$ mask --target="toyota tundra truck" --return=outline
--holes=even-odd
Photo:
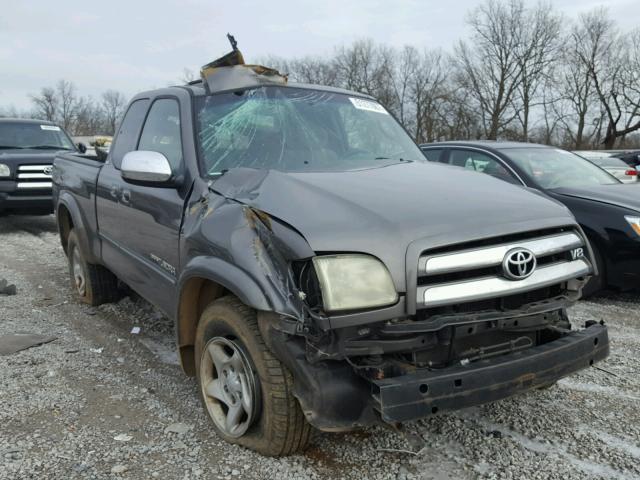
[[[77,148],[64,130],[53,122],[40,120],[0,118],[0,214],[11,212],[34,214],[50,214],[53,210],[51,172],[55,153],[59,151],[79,152]]]
[[[201,81],[137,94],[130,102],[105,162],[75,154],[60,154],[54,162],[53,193],[61,242],[68,259],[72,287],[81,300],[93,306],[117,299],[119,280],[174,320],[177,351],[185,374],[196,377],[202,402],[219,437],[271,456],[289,455],[308,444],[311,427],[328,432],[347,431],[379,423],[399,427],[403,422],[501,399],[535,388],[541,388],[604,359],[610,350],[606,326],[594,321],[572,327],[566,312],[594,271],[590,246],[568,209],[538,193],[477,173],[426,162],[419,148],[389,112],[371,96],[341,89],[294,83],[272,68],[245,64],[237,50],[203,68]]]

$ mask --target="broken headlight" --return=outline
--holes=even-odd
[[[11,173],[8,165],[1,163],[0,164],[0,178],[5,177],[9,177]]]
[[[320,285],[323,301],[324,309],[328,311],[351,310],[378,307],[392,304],[397,301],[398,295],[389,272],[383,263],[371,256],[362,254],[340,254],[313,257],[313,262]]]

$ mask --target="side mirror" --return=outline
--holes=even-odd
[[[124,180],[133,183],[151,184],[167,186],[173,175],[172,169],[166,157],[161,153],[153,151],[141,151],[132,151],[125,154],[121,163],[121,175]]]
[[[86,153],[87,149],[86,145],[84,143],[80,142],[77,145],[78,150],[83,154]]]

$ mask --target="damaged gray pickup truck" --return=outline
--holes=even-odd
[[[202,81],[141,93],[131,100],[105,164],[85,155],[63,154],[56,158],[53,173],[55,206],[62,244],[68,258],[73,288],[83,301],[95,305],[118,298],[118,279],[175,320],[177,348],[184,372],[197,377],[203,404],[219,436],[267,455],[287,455],[305,448],[312,426],[323,431],[344,431],[378,423],[398,427],[402,422],[499,399],[544,386],[606,358],[609,348],[606,326],[593,322],[573,330],[565,312],[593,272],[590,249],[582,231],[566,208],[534,192],[480,174],[424,161],[421,151],[388,111],[368,95],[338,89],[292,83],[273,69],[228,61],[204,66]]]

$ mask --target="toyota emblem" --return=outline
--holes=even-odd
[[[503,261],[502,266],[505,277],[511,280],[522,280],[532,275],[536,268],[537,264],[536,257],[530,250],[523,248],[516,248],[507,252]]]

